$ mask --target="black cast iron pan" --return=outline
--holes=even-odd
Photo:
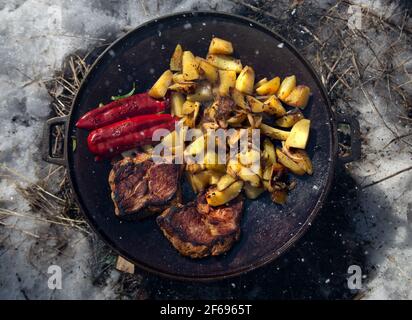
[[[45,128],[45,139],[44,160],[66,166],[69,172],[71,183],[81,209],[92,227],[117,252],[141,268],[164,276],[181,279],[209,280],[235,276],[259,267],[273,260],[294,244],[310,225],[321,207],[330,188],[337,160],[337,123],[342,122],[349,124],[351,128],[352,154],[340,161],[347,162],[356,159],[360,152],[358,127],[354,119],[335,116],[332,112],[325,90],[309,63],[283,38],[257,23],[239,16],[213,12],[197,12],[176,14],[153,20],[142,25],[115,42],[97,59],[84,80],[73,104],[71,114],[66,117],[49,119]],[[146,91],[168,66],[170,57],[177,43],[201,56],[206,54],[210,40],[214,35],[232,41],[237,55],[245,65],[252,65],[258,78],[295,74],[299,82],[310,86],[314,94],[304,112],[312,122],[310,142],[307,149],[314,165],[314,175],[297,178],[297,186],[291,193],[285,206],[274,205],[267,195],[246,203],[242,221],[242,237],[226,255],[198,260],[193,260],[180,255],[161,233],[153,218],[134,222],[121,221],[115,217],[107,179],[111,166],[109,162],[95,162],[87,147],[87,131],[76,129],[74,125],[79,117],[102,102],[109,102],[110,96],[118,94],[118,90],[128,91],[134,81],[139,92]],[[49,143],[51,126],[65,124],[65,145],[63,158],[56,158],[51,155]],[[73,135],[77,141],[77,149],[73,152],[71,142]]]

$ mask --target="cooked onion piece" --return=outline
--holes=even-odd
[[[280,140],[287,140],[290,134],[290,132],[274,128],[262,123],[260,126],[260,129],[263,134],[273,139]]]

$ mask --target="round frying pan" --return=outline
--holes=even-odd
[[[107,48],[95,62],[83,82],[73,104],[71,114],[66,117],[49,119],[45,128],[45,138],[44,159],[55,164],[65,165],[68,169],[71,183],[81,210],[95,231],[117,252],[143,269],[172,278],[196,280],[209,280],[235,276],[259,267],[273,260],[294,244],[310,225],[321,207],[330,188],[337,160],[337,139],[336,126],[338,122],[348,123],[351,128],[352,154],[340,161],[348,162],[359,156],[359,131],[355,120],[346,117],[337,119],[332,112],[324,88],[310,65],[285,39],[257,23],[239,16],[213,12],[196,12],[175,14],[150,21],[130,32]],[[134,81],[139,93],[148,90],[161,73],[168,68],[170,57],[177,43],[203,57],[207,52],[210,41],[213,35],[232,41],[237,56],[241,59],[243,64],[253,66],[257,78],[279,76],[296,75],[299,82],[308,85],[314,94],[303,114],[311,120],[310,142],[307,149],[314,166],[314,176],[297,177],[297,186],[290,194],[285,206],[273,204],[268,195],[246,202],[241,223],[241,238],[226,255],[195,260],[181,256],[162,234],[153,217],[142,221],[125,222],[115,217],[107,180],[111,166],[109,161],[96,162],[87,147],[87,131],[75,128],[75,124],[79,117],[102,102],[109,102],[112,95],[129,91]],[[51,127],[60,124],[65,124],[65,145],[63,158],[51,157],[49,144]],[[77,140],[77,148],[73,151],[70,138],[74,136]]]

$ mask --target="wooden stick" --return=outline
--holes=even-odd
[[[122,257],[120,256],[118,256],[116,264],[116,269],[122,272],[133,274],[134,274],[135,269],[135,265],[130,262]]]

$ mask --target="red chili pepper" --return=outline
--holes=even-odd
[[[154,132],[158,129],[162,129],[173,130],[176,119],[168,114],[159,114],[157,115],[153,115],[139,116],[121,121],[99,129],[93,130],[88,137],[88,147],[91,152],[101,157],[110,157],[118,154],[124,151],[129,150],[142,145],[152,143],[152,137]]]
[[[158,113],[166,109],[168,105],[166,101],[159,101],[152,98],[146,93],[142,93],[114,101],[108,104],[90,111],[81,117],[75,125],[79,128],[91,130],[95,129],[129,118],[139,115]]]

